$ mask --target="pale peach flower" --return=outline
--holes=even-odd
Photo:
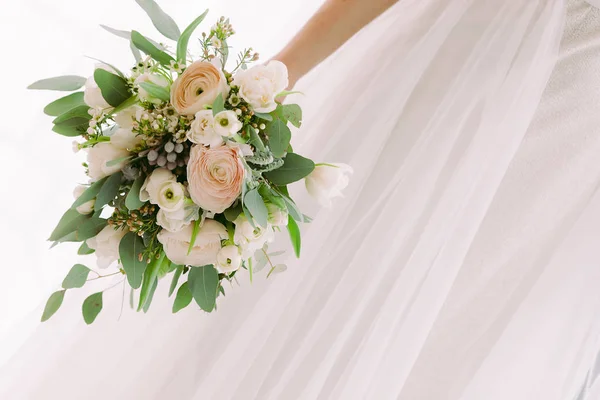
[[[212,105],[220,93],[225,100],[229,92],[229,87],[223,72],[210,62],[200,61],[196,61],[186,68],[186,69],[175,81],[172,86],[171,93],[171,103],[178,113],[185,115],[193,115],[205,108],[208,105]]]

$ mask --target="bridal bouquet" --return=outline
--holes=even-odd
[[[151,18],[154,25],[174,46],[157,43],[137,32],[103,28],[129,41],[136,62],[127,75],[108,63],[99,63],[91,77],[65,76],[41,80],[31,85],[31,89],[77,91],[48,104],[44,112],[55,117],[53,131],[63,136],[79,138],[73,144],[75,150],[87,150],[86,172],[90,179],[89,185],[76,187],[76,199],[60,220],[49,239],[56,244],[64,242],[81,242],[80,255],[95,253],[100,268],[118,263],[120,271],[104,276],[81,264],[73,266],[59,290],[50,296],[42,317],[44,322],[58,310],[67,290],[82,287],[86,281],[121,274],[131,288],[131,299],[137,297],[137,310],[148,310],[159,279],[172,274],[169,296],[177,291],[172,312],[177,312],[194,301],[206,312],[214,311],[218,297],[225,294],[224,281],[231,281],[240,270],[246,270],[251,281],[254,274],[269,264],[269,274],[286,269],[285,265],[271,262],[279,253],[268,253],[268,245],[279,231],[287,230],[296,256],[300,255],[301,239],[298,223],[309,222],[289,196],[287,185],[305,178],[307,190],[325,205],[347,185],[349,167],[339,164],[318,164],[292,151],[290,125],[300,128],[303,110],[296,104],[277,104],[276,97],[287,95],[288,78],[286,66],[277,60],[249,67],[259,56],[250,48],[240,52],[232,70],[226,69],[230,51],[227,41],[235,33],[228,19],[222,18],[199,39],[199,56],[193,58],[187,50],[191,36],[206,16],[206,11],[181,32],[173,20],[152,0],[136,0]],[[92,323],[102,308],[103,291],[91,295],[82,303],[85,323]]]

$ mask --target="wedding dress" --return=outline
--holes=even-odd
[[[161,282],[150,313],[141,316],[128,311],[117,321],[122,294],[115,288],[100,317],[90,328],[67,316],[78,314],[79,299],[70,299],[57,316],[38,329],[1,372],[0,387],[1,399],[227,399],[576,400],[600,398],[599,365],[594,366],[600,345],[600,129],[600,10],[584,0],[401,0],[299,83],[305,115],[303,128],[295,135],[295,149],[313,159],[346,162],[356,170],[345,197],[330,210],[318,212],[307,199],[300,203],[315,220],[304,228],[303,258],[287,260],[288,270],[267,280],[258,276],[252,285],[243,274],[218,305],[218,311],[208,316],[192,308],[171,316],[171,299],[165,302],[167,282]],[[296,196],[303,197],[303,187],[295,187]]]

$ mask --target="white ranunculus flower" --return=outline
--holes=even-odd
[[[221,247],[221,240],[227,239],[228,235],[227,230],[221,223],[207,218],[201,225],[193,247],[188,255],[188,250],[193,230],[193,224],[188,225],[178,232],[170,232],[167,230],[162,230],[158,235],[158,240],[162,244],[167,257],[174,263],[181,265],[199,266],[212,265],[216,265],[217,261],[217,255]]]
[[[133,128],[134,120],[140,120],[142,114],[144,110],[141,106],[137,105],[133,105],[123,110],[115,115],[114,119],[117,124],[122,128],[130,129]]]
[[[123,159],[129,156],[129,152],[112,144],[109,142],[101,142],[88,149],[87,163],[88,165],[88,174],[93,181],[95,181],[119,171],[127,164],[127,159],[109,166],[106,163],[115,160]]]
[[[313,172],[305,178],[305,183],[308,193],[319,202],[323,207],[331,207],[331,200],[336,197],[342,197],[342,190],[349,184],[349,175],[353,173],[352,169],[349,165],[343,164],[322,164],[316,166]]]
[[[126,128],[120,127],[110,136],[110,142],[115,146],[126,150],[130,150],[142,142],[142,137],[135,134],[130,128]]]
[[[242,263],[242,257],[240,249],[234,245],[228,245],[222,248],[221,248],[217,255],[217,262],[215,266],[218,272],[228,274],[233,272],[237,270],[241,267]]]
[[[103,97],[100,89],[96,83],[92,74],[86,81],[84,89],[84,102],[90,107],[96,109],[103,109],[111,107],[106,101]],[[95,69],[102,69],[112,73],[116,72],[112,68],[103,63],[99,63],[95,65]]]
[[[176,182],[176,176],[172,172],[165,168],[157,168],[147,177],[145,181],[140,190],[139,199],[144,202],[149,201],[156,205],[158,200],[159,195],[159,191],[162,185],[167,182]]]
[[[76,211],[80,213],[81,214],[89,214],[93,212],[94,211],[95,199],[86,202],[76,208]],[[74,198],[77,199],[87,190],[87,186],[79,185],[75,187],[73,194]]]
[[[191,125],[191,129],[187,133],[187,137],[192,143],[206,146],[215,147],[221,146],[223,142],[222,136],[217,133],[214,128],[214,118],[211,110],[201,110],[195,114],[195,118]]]
[[[135,79],[134,84],[138,89],[138,97],[143,101],[158,103],[162,103],[162,100],[156,98],[151,95],[138,84],[143,82],[150,83],[160,86],[169,90],[169,82],[164,76],[156,74],[147,73],[143,73]]]
[[[186,226],[190,224],[190,221],[186,222],[185,217],[185,211],[183,207],[178,210],[171,212],[165,211],[164,209],[160,209],[157,214],[157,221],[158,225],[170,232],[175,233],[180,231]]]
[[[246,259],[252,256],[256,250],[263,248],[264,244],[272,242],[274,239],[274,233],[273,229],[270,225],[264,228],[256,224],[254,228],[245,215],[243,213],[238,216],[234,222],[235,226],[234,241],[237,245],[241,247],[243,254],[243,258]]]
[[[182,184],[175,181],[169,181],[162,184],[158,190],[158,196],[156,200],[156,204],[163,210],[169,212],[173,212],[184,209],[183,208],[185,200],[185,188]]]
[[[267,202],[266,205],[268,212],[268,223],[274,226],[286,226],[288,223],[288,212],[273,203]]]
[[[242,129],[243,125],[238,119],[234,111],[229,110],[225,110],[218,113],[214,116],[214,129],[217,134],[227,137],[231,137],[237,133]]]
[[[94,237],[86,240],[86,244],[92,249],[94,249],[96,254],[98,267],[102,268],[106,268],[119,259],[119,245],[122,238],[127,232],[127,230],[121,229],[115,230],[111,225],[107,226]]]
[[[257,65],[247,70],[242,70],[237,73],[234,78],[233,84],[239,86],[239,95],[247,102],[251,105],[254,111],[264,113],[268,113],[274,110],[278,106],[274,98],[285,89],[289,85],[287,67],[279,61],[272,60],[266,64]]]

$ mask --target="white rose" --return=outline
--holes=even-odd
[[[84,91],[84,102],[90,107],[96,109],[103,109],[111,107],[106,101],[103,97],[100,89],[96,83],[92,74],[86,81]],[[95,69],[102,69],[112,73],[116,72],[111,68],[104,64],[100,63],[95,65]]]
[[[153,204],[157,204],[157,202],[159,195],[159,191],[162,185],[166,182],[176,182],[176,176],[172,172],[165,168],[157,168],[147,177],[145,181],[140,190],[139,197],[141,201],[145,202],[150,200]]]
[[[86,241],[87,245],[92,249],[94,249],[96,254],[98,267],[102,268],[106,268],[119,259],[119,245],[122,238],[127,232],[127,230],[121,229],[116,230],[111,226],[107,226],[94,237]]]
[[[148,73],[144,73],[135,78],[134,84],[138,89],[138,97],[143,101],[158,103],[162,103],[162,100],[156,98],[151,95],[138,84],[145,82],[151,83],[169,90],[169,83],[167,79],[161,75]]]
[[[193,143],[213,147],[217,147],[223,144],[223,138],[214,130],[214,120],[212,110],[201,110],[195,114],[195,118],[191,125],[191,129],[187,133],[187,138]]]
[[[349,184],[349,175],[353,173],[352,169],[349,165],[343,164],[322,164],[316,166],[313,172],[305,178],[305,183],[308,193],[319,202],[323,207],[331,207],[331,200],[336,197],[343,197],[342,190]]]
[[[110,141],[113,145],[122,149],[130,150],[134,148],[143,141],[142,137],[135,134],[130,128],[126,128],[120,127],[110,136]]]
[[[288,212],[282,209],[273,203],[267,202],[266,205],[268,212],[268,223],[274,226],[286,226],[288,223]]]
[[[184,209],[183,208],[185,200],[185,189],[182,184],[175,181],[169,181],[164,183],[159,187],[158,191],[158,195],[156,200],[156,204],[163,210],[169,212],[173,212]]]
[[[144,111],[142,107],[138,105],[134,105],[127,108],[115,115],[114,119],[117,124],[122,128],[130,129],[133,128],[134,120],[140,120],[141,116]]]
[[[157,214],[157,221],[158,225],[167,230],[174,233],[178,232],[186,226],[190,224],[190,222],[186,222],[185,217],[185,212],[184,208],[179,209],[179,210],[171,212],[165,211],[164,209],[160,209]]]
[[[207,219],[202,223],[193,246],[189,254],[188,251],[193,230],[193,224],[188,225],[178,232],[170,232],[167,230],[162,230],[158,235],[158,240],[162,244],[167,257],[175,264],[196,266],[215,265],[217,262],[217,255],[221,247],[221,241],[228,237],[226,228],[218,222],[210,219]]]
[[[241,247],[243,252],[243,258],[246,259],[252,256],[256,250],[263,248],[264,244],[272,242],[274,239],[274,232],[271,226],[264,228],[256,224],[254,228],[252,225],[244,214],[240,214],[234,222],[235,226],[234,241],[237,245]]]
[[[227,137],[231,137],[237,133],[242,129],[243,125],[238,119],[236,113],[230,110],[226,110],[218,113],[214,116],[214,129],[217,134]]]
[[[237,270],[241,267],[242,263],[242,257],[240,249],[234,245],[229,245],[222,248],[217,255],[217,262],[215,266],[218,272],[228,274],[233,272]]]
[[[88,167],[88,174],[93,181],[95,181],[119,171],[126,165],[127,160],[123,160],[117,163],[112,164],[108,167],[107,163],[114,160],[124,159],[129,156],[129,152],[121,148],[115,146],[109,142],[101,142],[88,149],[87,161]]]
[[[256,112],[268,113],[274,110],[278,106],[274,98],[289,85],[287,67],[282,63],[276,60],[272,60],[265,65],[257,65],[247,70],[241,70],[235,76],[233,84],[239,86],[239,94],[245,101],[249,103]]]
[[[89,214],[93,212],[94,211],[95,199],[86,202],[76,208],[76,211],[80,213],[81,214]],[[79,185],[75,187],[73,194],[75,199],[77,199],[87,190],[87,186]]]

